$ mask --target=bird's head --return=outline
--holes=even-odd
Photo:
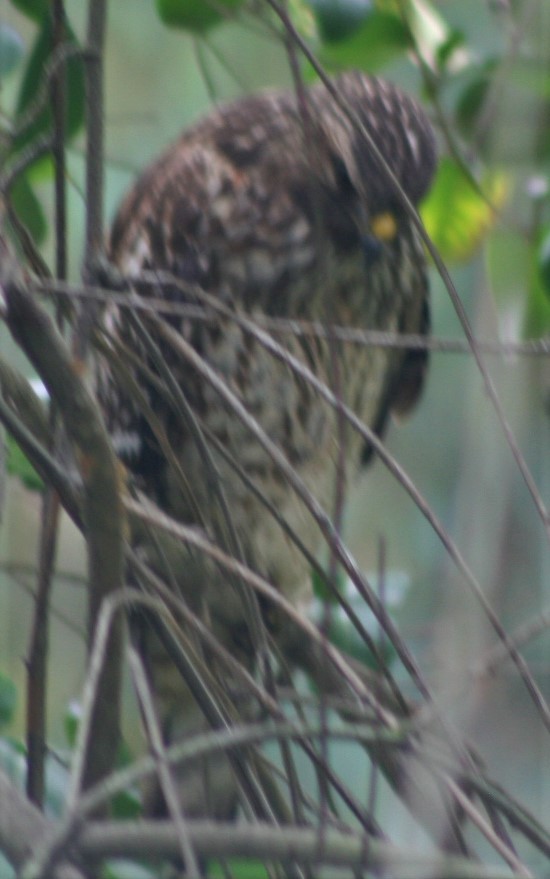
[[[373,255],[396,236],[403,218],[407,218],[407,207],[400,188],[415,208],[429,188],[436,165],[436,148],[433,130],[425,112],[417,101],[393,85],[358,72],[348,72],[333,80],[342,103],[337,102],[327,91],[323,83],[312,88],[312,98],[331,183],[352,211],[366,250]]]

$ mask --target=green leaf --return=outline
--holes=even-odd
[[[15,123],[17,127],[29,108],[33,108],[41,94],[44,81],[44,73],[51,56],[51,50],[53,39],[51,18],[47,14],[43,20],[26,66],[17,101]],[[81,129],[84,120],[85,88],[83,63],[81,57],[71,57],[65,65],[66,77],[66,136],[69,140]],[[12,144],[12,151],[16,152],[52,129],[52,112],[48,100],[29,126],[24,128],[15,138]],[[75,46],[79,45],[68,21],[66,22],[66,42]]]
[[[438,66],[438,57],[442,51],[445,58],[445,47],[451,36],[451,30],[446,20],[428,0],[410,0],[406,4],[406,10],[404,14],[409,27],[414,38],[415,48],[425,63],[432,69]],[[402,10],[402,0],[398,4],[398,10]]]
[[[530,285],[525,313],[523,332],[524,338],[538,338],[550,332],[550,299],[548,296],[548,291],[542,287],[541,283],[534,282]]]
[[[546,226],[540,233],[540,244],[534,248],[532,264],[534,266],[529,284],[524,323],[524,336],[528,338],[536,338],[550,332],[550,227]]]
[[[495,211],[502,207],[507,197],[509,189],[508,177],[501,172],[487,173],[480,182],[481,193],[477,191],[456,162],[449,158],[443,158],[440,163],[434,184],[422,206],[421,213],[428,233],[444,259],[449,262],[464,262],[471,258],[495,223]]]
[[[310,0],[288,0],[288,14],[294,26],[299,34],[307,40],[314,40],[318,38],[318,28],[315,16],[310,5]]]
[[[456,103],[455,112],[456,119],[461,130],[466,136],[471,136],[474,131],[481,112],[486,100],[491,81],[491,72],[494,67],[494,62],[492,62],[480,71],[477,76],[470,81],[462,91]]]
[[[13,438],[8,433],[6,442],[7,448],[7,472],[11,475],[19,478],[26,488],[33,491],[41,491],[44,486],[41,479],[34,469],[29,461]]]
[[[38,22],[42,21],[48,12],[49,0],[11,0],[12,4],[21,12],[26,16]]]
[[[368,72],[376,71],[395,58],[401,55],[411,47],[410,33],[407,28],[398,17],[390,13],[374,12],[368,18],[365,23],[354,32],[352,36],[344,41],[325,45],[321,53],[323,62],[338,67],[353,67]]]
[[[79,702],[73,699],[69,704],[64,714],[63,721],[65,736],[70,747],[73,748],[75,745],[81,718],[81,707]]]
[[[132,788],[116,794],[111,802],[111,806],[113,817],[120,819],[129,819],[141,817],[143,811],[141,796],[137,788]],[[126,742],[122,739],[119,744],[117,755],[116,764],[117,768],[123,768],[134,764],[135,757]]]
[[[455,113],[458,126],[467,139],[474,141],[477,150],[493,164],[497,161],[518,164],[523,168],[526,157],[540,161],[550,158],[550,76],[541,74],[540,65],[528,59],[519,59],[513,64],[506,64],[505,79],[499,89],[498,85],[502,69],[502,60],[491,59],[476,69],[466,86],[461,91],[456,102]]]
[[[324,578],[319,574],[317,570],[312,569],[311,574],[311,580],[315,597],[322,602],[332,604],[337,604],[338,602],[334,593],[327,585]],[[336,587],[340,592],[345,588],[346,580],[346,576],[342,569],[338,568],[335,575]]]
[[[356,629],[346,617],[345,621],[341,618],[335,620],[333,624],[329,627],[328,636],[331,643],[338,648],[367,667],[375,670],[379,668],[381,664],[387,667],[394,662],[397,654],[394,647],[387,640],[377,644],[379,655],[372,652]]]
[[[10,191],[10,200],[13,208],[18,218],[25,227],[34,243],[39,246],[44,240],[47,232],[47,222],[43,209],[29,182],[28,172],[17,178]]]
[[[457,51],[461,49],[465,46],[465,38],[463,32],[456,30],[452,30],[443,42],[437,47],[435,55],[438,68],[441,70],[446,68]]]
[[[516,315],[521,307],[523,338],[537,338],[550,331],[550,295],[547,260],[549,256],[550,238],[550,226],[543,228],[539,236],[540,241],[533,242],[513,229],[499,226],[490,237],[486,251],[486,266],[492,289],[500,309],[509,309]]]
[[[546,295],[550,297],[550,230],[547,229],[543,234],[541,243],[538,250],[537,259],[539,269],[539,273],[543,288],[546,293]]]
[[[223,867],[216,862],[209,862],[207,874],[212,879],[223,879],[229,875],[233,876],[237,879],[269,879],[269,874],[264,864],[260,861],[252,859],[247,860],[238,858],[234,858],[225,862],[225,867]]]
[[[207,0],[156,0],[156,6],[159,16],[164,23],[171,27],[181,28],[198,34],[203,33],[226,20],[229,14],[233,12],[243,4],[243,0],[216,0],[216,3],[211,5]]]
[[[142,805],[141,798],[137,790],[130,790],[117,793],[114,797],[111,803],[111,808],[113,817],[120,820],[127,820],[139,818],[142,814]]]
[[[101,879],[158,879],[158,871],[153,871],[134,861],[120,858],[121,859],[113,859],[107,862],[101,873]]]
[[[113,816],[119,819],[130,819],[139,817],[142,813],[142,803],[138,790],[132,789],[117,793],[111,803]],[[75,747],[81,718],[81,704],[76,700],[72,700],[66,709],[63,720],[65,735],[71,749]],[[134,758],[126,743],[121,741],[117,756],[117,767],[122,768],[131,764]]]
[[[322,626],[330,642],[337,647],[364,664],[372,668],[378,667],[378,663],[363,637],[342,606],[334,602],[333,596],[329,596],[328,604],[323,598],[315,598],[311,612],[312,619],[318,626]],[[349,606],[365,630],[380,647],[384,662],[391,663],[395,658],[395,649],[381,634],[380,624],[363,597],[348,578],[342,573],[342,582],[339,586],[339,590]],[[388,610],[394,610],[403,602],[410,587],[410,581],[402,571],[391,571],[386,574],[385,595],[384,602]]]
[[[24,43],[19,33],[7,23],[0,23],[0,77],[5,77],[13,71],[18,65],[24,53]]]
[[[330,43],[339,41],[348,37],[357,30],[365,21],[368,16],[373,13],[373,0],[308,0],[310,6],[314,12],[318,25],[320,34],[323,40]]]
[[[17,690],[15,685],[12,680],[0,672],[0,726],[4,726],[11,723],[15,711],[17,700]]]

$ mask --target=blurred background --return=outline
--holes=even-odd
[[[477,339],[518,343],[549,334],[550,322],[545,244],[550,228],[548,189],[550,166],[550,5],[543,0],[514,3],[467,0],[409,4],[418,17],[417,37],[423,53],[421,66],[412,52],[383,34],[360,41],[361,29],[344,39],[327,39],[315,2],[294,6],[302,29],[328,68],[361,66],[379,73],[422,97],[437,129],[442,154],[455,170],[456,150],[464,167],[442,181],[425,213],[427,227],[443,253]],[[427,678],[459,728],[476,745],[499,784],[513,791],[548,826],[550,819],[550,736],[510,661],[500,659],[491,672],[483,673],[483,662],[498,640],[475,598],[428,522],[384,466],[377,461],[353,486],[345,524],[348,546],[375,583],[383,546],[388,606]],[[550,614],[550,564],[547,533],[510,450],[471,353],[434,352],[424,397],[409,420],[391,426],[387,444],[459,548],[502,624],[512,636],[525,626],[541,628],[521,649],[545,697],[550,699],[550,645],[544,614]],[[244,14],[201,33],[165,26],[151,0],[110,3],[106,63],[106,211],[109,218],[137,172],[186,125],[219,102],[269,86],[290,86],[291,79],[285,45],[256,20]],[[24,728],[25,657],[30,633],[40,520],[40,495],[15,475],[8,476],[0,530],[0,672],[17,685],[17,707],[5,732],[18,737]],[[84,673],[85,561],[82,542],[75,528],[64,518],[59,547],[53,605],[48,713],[52,745],[65,747],[66,709],[79,695]],[[512,352],[483,355],[510,427],[544,501],[550,505],[550,357]],[[77,282],[83,247],[83,144],[78,134],[68,150],[70,277]],[[431,269],[434,338],[464,340],[464,335],[443,282]],[[37,25],[7,0],[0,0],[0,22],[20,35],[23,59],[36,37]],[[40,252],[53,265],[51,179],[38,169],[31,184],[48,224]],[[2,78],[2,114],[12,114],[20,93],[23,62]],[[84,41],[87,5],[83,0],[68,0],[65,8],[76,35]],[[349,764],[349,784],[367,787],[367,769],[352,750],[339,758]],[[1,324],[0,348],[5,358],[32,375]],[[492,211],[467,181],[464,169],[473,175],[496,209]],[[399,4],[385,4],[377,10],[394,15]],[[403,835],[412,833],[403,815]]]

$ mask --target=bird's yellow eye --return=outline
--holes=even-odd
[[[397,222],[393,214],[389,212],[383,212],[372,217],[370,225],[371,234],[378,239],[384,242],[392,241],[396,237],[398,230]]]

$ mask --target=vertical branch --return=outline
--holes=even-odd
[[[55,274],[58,279],[65,280],[67,276],[67,234],[65,144],[66,84],[66,61],[57,67],[52,77],[50,88],[50,101],[52,109],[53,125],[53,148],[55,203]],[[64,0],[51,0],[51,14],[53,18],[53,38],[52,53],[58,53],[66,38],[65,25]]]
[[[106,27],[107,0],[90,0],[88,8],[88,19],[86,65],[86,182],[85,251],[82,270],[82,279],[85,284],[94,282],[98,263],[103,247],[104,127],[104,84],[103,57]],[[95,305],[84,300],[82,304],[74,342],[75,353],[82,361],[86,360],[89,333],[96,311]]]
[[[27,690],[26,737],[28,761],[26,788],[29,799],[39,806],[43,805],[45,789],[46,724],[47,663],[49,636],[49,604],[56,551],[59,502],[57,494],[53,488],[48,486],[43,497],[37,587],[27,666],[28,685]]]
[[[29,798],[38,805],[43,805],[45,781],[47,663],[49,632],[49,604],[55,560],[59,514],[59,498],[52,486],[47,486],[43,497],[36,597],[27,665],[27,743],[28,765],[26,788]],[[57,278],[65,280],[67,276],[65,153],[65,139],[66,67],[62,63],[53,73],[50,86],[50,100],[53,121],[52,150],[54,167],[55,215],[55,270]],[[52,58],[61,48],[65,39],[65,17],[63,0],[51,0],[50,9],[53,23]],[[60,434],[56,427],[57,416],[53,404],[50,417],[53,436],[59,441]],[[58,324],[62,318],[58,309]]]
[[[104,175],[104,102],[103,59],[106,25],[106,0],[90,0],[88,24],[88,56],[86,68],[87,145],[86,150],[86,249],[84,263],[84,281],[90,280],[103,245],[103,197]]]
[[[96,402],[82,378],[79,363],[75,363],[54,324],[26,289],[25,280],[6,242],[0,240],[0,282],[7,304],[6,323],[15,340],[26,354],[44,382],[60,414],[82,478],[84,499],[83,514],[88,553],[89,599],[89,631],[93,635],[102,603],[113,592],[121,588],[123,581],[123,551],[124,529],[117,462]],[[103,777],[112,769],[119,741],[119,713],[121,670],[121,623],[114,622],[111,631],[104,664],[96,689],[91,721],[89,747],[82,780],[83,787],[87,787]]]
[[[106,21],[106,0],[90,0],[88,10],[86,77],[86,185],[85,250],[82,273],[84,283],[91,283],[94,278],[97,261],[101,252],[103,231],[103,139],[104,135],[103,116],[103,56]],[[95,310],[92,304],[83,300],[75,347],[75,355],[85,362],[87,353],[89,331]],[[93,588],[94,580],[92,576],[89,588],[88,648],[90,648],[100,606],[100,597]]]
[[[87,641],[90,651],[103,601],[123,584],[123,519],[120,498],[120,481],[115,457],[103,422],[94,400],[92,419],[97,443],[94,454],[91,444],[78,445],[79,462],[86,491],[86,516],[89,584]],[[86,158],[86,214],[85,251],[82,273],[84,284],[94,280],[103,245],[104,121],[103,55],[106,29],[107,0],[90,0],[88,7],[87,56],[86,61],[86,113],[87,135]],[[122,626],[120,621],[115,621],[111,631],[104,665],[98,681],[90,727],[89,745],[81,781],[84,788],[91,786],[112,768],[118,746],[122,649]],[[81,368],[86,359],[89,331],[95,316],[95,307],[84,302],[75,339],[74,353]]]

